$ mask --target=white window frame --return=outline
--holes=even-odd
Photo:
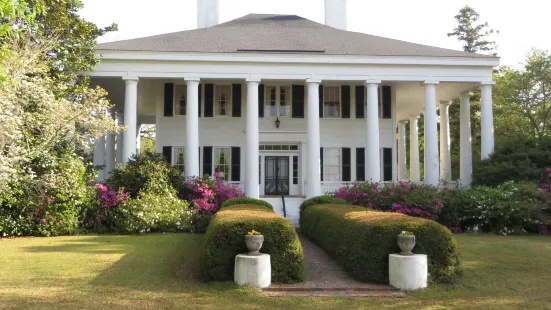
[[[382,109],[382,87],[380,86],[379,85],[377,90],[378,96],[378,113],[380,120],[382,117],[383,112]],[[364,99],[365,97],[364,104],[364,117],[367,117],[367,87],[364,87]]]
[[[227,166],[227,175],[224,171],[224,174],[220,177],[226,181],[231,181],[232,157],[231,159],[232,152],[232,148],[230,147],[214,147],[213,150],[213,173],[220,173],[218,166]],[[228,150],[226,164],[219,164],[218,161],[219,156],[218,152],[221,150]]]
[[[230,84],[216,84],[214,87],[214,116],[217,117],[231,117],[232,115],[232,106],[233,92],[232,85]],[[218,96],[220,91],[221,87],[227,87],[229,90],[229,95],[227,99],[226,100],[226,114],[222,115],[218,113],[220,113],[220,104]]]
[[[324,147],[323,150],[323,181],[342,181],[342,148],[338,147]],[[337,159],[338,163],[330,163],[329,156],[331,151],[337,151],[338,153]],[[328,174],[329,170],[337,168],[337,172],[335,175],[334,173]]]
[[[287,85],[265,85],[264,106],[264,117],[281,117],[283,118],[292,117],[292,110],[291,106],[292,102],[291,97],[291,87]],[[282,90],[285,90],[284,106],[281,105],[282,99],[281,101]],[[273,88],[275,91],[275,100],[272,100],[271,95],[271,91]],[[286,108],[286,115],[282,115],[281,110],[282,106]],[[275,101],[274,112],[276,113],[272,113],[272,101]]]
[[[185,147],[183,146],[173,146],[171,151],[172,153],[172,166],[176,168],[180,171],[183,176],[185,172]],[[180,159],[180,155],[181,153],[181,157]]]
[[[181,115],[185,117],[186,113],[181,114],[181,110],[182,98],[184,98],[184,111],[187,112],[187,85],[185,84],[175,84],[174,88],[173,99],[173,115]],[[182,92],[185,96],[178,98],[178,91],[177,91],[181,86]]]
[[[340,86],[330,85],[325,86],[324,84],[323,91],[323,103],[322,107],[323,111],[323,117],[326,118],[341,118],[342,116],[342,93],[341,88]],[[325,110],[325,106],[330,103],[334,103],[334,101],[327,101],[331,98],[325,94],[328,90],[332,90],[335,89],[338,93],[338,95],[333,97],[338,97],[338,116],[326,115]]]

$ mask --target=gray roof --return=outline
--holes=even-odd
[[[184,31],[134,39],[98,44],[97,49],[103,50],[174,52],[228,53],[243,52],[266,53],[292,53],[334,55],[386,56],[425,56],[448,57],[488,57],[490,56],[434,47],[360,33],[336,29],[295,15],[282,15],[250,14],[240,18],[208,28]]]

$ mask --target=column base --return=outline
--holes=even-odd
[[[239,286],[248,285],[258,288],[265,288],[271,286],[271,266],[270,255],[266,254],[262,254],[258,256],[251,256],[244,254],[238,254],[235,258],[234,280],[236,284],[241,285]]]
[[[408,256],[397,254],[389,254],[389,282],[391,286],[404,290],[413,290],[425,288],[427,287],[428,270],[427,255],[419,254]]]

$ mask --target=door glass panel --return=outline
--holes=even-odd
[[[265,156],[265,195],[289,195],[289,157],[281,156]]]

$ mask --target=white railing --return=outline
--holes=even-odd
[[[232,185],[237,185],[243,192],[245,189],[245,182],[241,181],[228,181],[226,182]]]

